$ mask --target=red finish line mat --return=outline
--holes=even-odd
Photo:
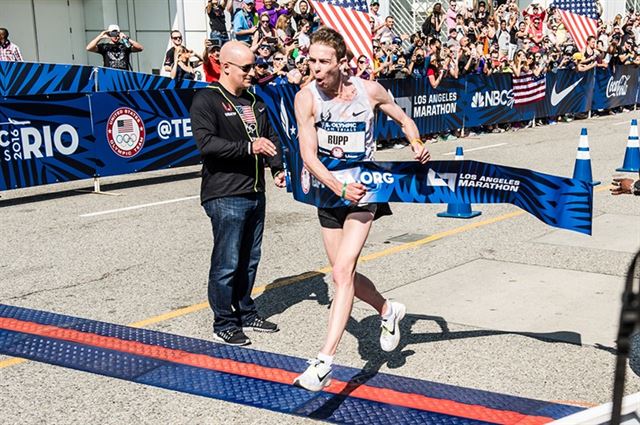
[[[304,359],[244,348],[232,347],[203,340],[0,304],[0,353],[126,380],[294,415],[342,423],[364,424],[409,423],[446,424],[544,424],[576,412],[582,408],[379,373],[371,373],[352,368],[335,366],[331,385],[322,392],[314,393],[295,387],[290,382],[308,366]]]

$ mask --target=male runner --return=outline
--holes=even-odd
[[[405,314],[405,306],[400,303],[386,300],[367,277],[356,272],[356,264],[374,219],[391,213],[387,204],[358,204],[367,192],[365,186],[359,183],[349,183],[338,181],[319,159],[320,155],[351,160],[372,160],[376,144],[373,138],[374,109],[378,108],[400,125],[414,152],[416,160],[426,164],[431,155],[421,141],[415,124],[394,101],[380,84],[343,74],[340,70],[347,65],[347,51],[344,39],[337,31],[324,27],[312,34],[309,54],[309,65],[316,79],[299,92],[294,100],[301,152],[306,168],[331,191],[350,202],[351,206],[318,210],[324,245],[331,265],[335,292],[330,311],[327,338],[316,358],[309,361],[310,366],[304,373],[295,379],[294,384],[312,391],[319,391],[330,384],[331,364],[351,312],[354,296],[371,305],[382,317],[381,349],[392,352],[401,340],[398,325]]]

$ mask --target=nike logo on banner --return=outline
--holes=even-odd
[[[554,83],[551,94],[551,100],[550,98],[551,105],[555,107],[579,84],[584,77],[582,77],[574,83],[557,94],[556,89],[556,84]]]

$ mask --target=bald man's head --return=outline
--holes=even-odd
[[[254,56],[252,52],[249,47],[245,44],[241,42],[237,41],[229,41],[222,46],[220,53],[220,61],[222,64],[230,62],[237,64],[243,65],[254,61]]]
[[[229,91],[237,95],[245,89],[250,88],[255,72],[253,66],[255,59],[254,55],[248,46],[241,42],[235,41],[229,41],[222,46],[220,53],[221,72],[220,79],[220,83]]]

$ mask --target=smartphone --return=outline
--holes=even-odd
[[[266,40],[267,43],[270,44],[277,44],[278,40],[276,37],[267,37]]]
[[[221,45],[221,40],[219,38],[215,38],[213,39],[209,39],[210,42],[212,47],[220,47]]]

